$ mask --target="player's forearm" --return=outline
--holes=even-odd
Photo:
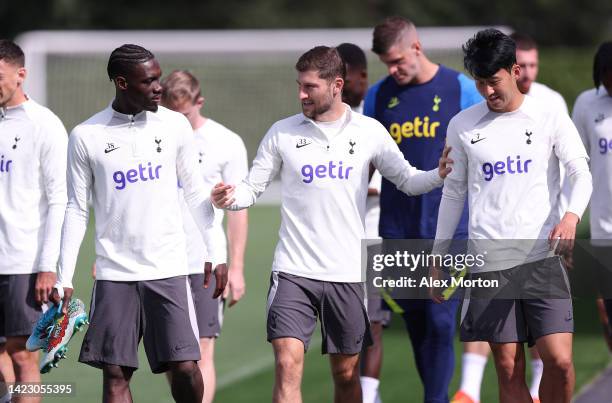
[[[455,232],[462,215],[466,196],[443,194],[439,209],[435,239],[431,254],[445,254],[448,250],[452,241]]]
[[[216,213],[209,199],[206,199],[199,204],[193,205],[189,205],[191,214],[201,234],[208,253],[207,260],[215,264],[225,263],[224,252],[223,250],[224,246],[220,244],[210,230],[213,226]]]
[[[425,171],[415,170],[409,178],[399,189],[409,195],[418,195],[430,192],[430,191],[443,185],[444,181],[439,174],[438,169],[433,169],[435,170]]]
[[[86,231],[89,214],[88,210],[83,210],[77,207],[76,204],[69,201],[66,210],[61,240],[59,266],[57,277],[57,287],[74,288],[72,282],[73,277],[75,270],[79,250]]]
[[[580,219],[588,205],[593,188],[591,174],[589,170],[587,161],[583,158],[579,158],[568,162],[566,166],[567,177],[570,182],[569,198],[567,211],[576,214]]]
[[[230,267],[233,270],[243,270],[244,264],[244,258],[246,246],[248,230],[248,213],[245,209],[240,211],[229,211],[227,217],[227,229],[229,249]]]
[[[443,185],[444,181],[439,174],[438,169],[427,171],[422,171],[415,168],[406,160],[393,141],[387,135],[381,151],[375,156],[373,163],[383,177],[392,182],[401,191],[409,195],[417,195],[425,193]]]
[[[62,202],[49,205],[46,219],[43,242],[39,263],[38,271],[43,272],[55,272],[59,257],[62,227],[66,210],[66,202]]]

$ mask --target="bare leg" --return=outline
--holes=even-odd
[[[502,403],[519,403],[532,402],[525,380],[525,352],[521,343],[489,343],[494,356],[498,379],[499,387],[499,401]]]
[[[382,365],[383,348],[382,339],[383,326],[381,322],[372,322],[370,326],[373,344],[362,351],[361,360],[361,375],[373,378],[379,379]]]
[[[20,383],[28,382],[29,383],[40,383],[41,379],[38,364],[38,352],[30,352],[26,350],[25,346],[27,339],[26,335],[17,337],[7,337],[6,349],[12,361],[15,378],[15,382]],[[27,396],[29,397],[14,395],[13,402],[24,403],[36,403],[41,402],[42,397]]]
[[[301,390],[301,382],[303,373],[304,357],[304,345],[302,341],[294,338],[286,337],[288,338],[280,338],[272,340],[275,358],[275,381],[273,393],[273,403],[302,403]]]
[[[4,343],[0,343],[0,398],[7,395],[8,391],[6,384],[15,382],[15,376],[12,361],[9,355],[6,350],[6,343],[2,342]]]
[[[201,358],[198,362],[198,366],[202,375],[204,386],[204,393],[202,403],[212,403],[214,397],[216,386],[216,377],[214,363],[214,338],[200,338],[200,348]],[[166,376],[170,385],[172,385],[172,372],[167,370]]]
[[[200,345],[201,359],[198,363],[204,382],[204,396],[203,403],[212,403],[214,398],[216,387],[216,374],[214,362],[214,350],[215,338],[200,338]]]
[[[541,355],[544,365],[544,369],[542,379],[540,386],[540,399],[542,403],[559,403],[570,402],[573,393],[575,382],[575,376],[572,358],[572,340],[573,338],[571,333],[557,333],[544,336],[540,338],[536,341],[537,348]]]
[[[362,401],[362,394],[359,379],[359,354],[354,354],[350,355],[344,354],[330,354],[331,369],[335,387],[334,400],[335,403],[350,403]]]
[[[168,362],[171,374],[171,390],[174,400],[178,403],[201,403],[203,398],[204,390],[204,386],[202,376],[199,367],[195,361],[180,361],[176,362]]]
[[[370,322],[370,328],[373,344],[363,349],[361,353],[360,366],[361,364],[361,382],[363,403],[373,403],[377,401],[378,395],[378,383],[382,366],[383,348],[382,336],[383,326],[381,322]]]
[[[129,386],[131,378],[135,369],[133,368],[123,367],[115,365],[103,365],[103,403],[132,403],[132,396]]]

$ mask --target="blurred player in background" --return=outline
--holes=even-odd
[[[202,116],[200,112],[205,102],[198,79],[190,72],[176,70],[162,80],[162,105],[186,116],[194,131],[198,165],[206,187],[210,190],[217,182],[239,183],[248,172],[246,148],[241,138],[236,134],[212,119]],[[205,389],[203,403],[209,403],[213,401],[216,383],[214,360],[214,342],[220,333],[223,320],[224,298],[213,299],[214,283],[208,288],[202,288],[203,278],[202,263],[206,257],[206,250],[201,234],[189,212],[187,204],[183,202],[183,213],[184,227],[187,237],[187,248],[190,273],[189,277],[194,300],[199,331],[201,359],[199,364],[204,380]],[[245,291],[245,284],[243,270],[248,227],[247,210],[227,211],[227,225],[230,255],[229,259],[228,286],[224,297],[231,291],[230,307],[241,299]],[[210,229],[211,235],[218,239],[223,252],[228,247],[222,225],[223,215],[221,210],[216,216],[214,227]]]
[[[0,338],[4,339],[0,347],[0,352],[6,351],[11,359],[16,382],[40,382],[37,352],[26,351],[26,341],[41,313],[41,305],[46,303],[56,279],[56,267],[58,259],[62,224],[66,205],[66,157],[67,133],[59,118],[48,109],[38,104],[24,93],[23,84],[26,78],[25,59],[21,48],[10,40],[0,40]],[[38,402],[42,398],[14,396],[14,402]],[[7,402],[10,398],[7,392],[0,390],[0,402]],[[1,375],[10,374],[10,369],[3,366]]]
[[[612,324],[612,274],[610,270],[612,263],[612,106],[612,42],[605,42],[599,46],[594,59],[592,76],[595,88],[582,92],[575,101],[572,117],[580,134],[590,158],[590,165],[594,183],[590,209],[590,220],[591,244],[595,250],[595,255],[607,269],[603,278],[598,278],[603,296],[603,307],[608,316],[602,320],[606,328],[606,340],[608,345],[612,350],[612,337],[610,325]]]
[[[482,100],[471,80],[463,74],[429,60],[425,54],[415,26],[412,22],[401,17],[390,17],[374,28],[372,50],[388,68],[389,75],[370,88],[365,100],[364,113],[382,123],[398,145],[406,160],[419,169],[428,170],[436,166],[438,157],[444,148],[448,122],[458,112]],[[428,299],[395,301],[403,318],[411,340],[418,372],[424,387],[425,402],[448,402],[448,389],[454,368],[453,338],[455,331],[455,318],[458,300],[453,299],[443,304],[436,304]],[[421,196],[409,196],[401,192],[390,182],[383,178],[380,199],[380,236],[385,239],[434,239],[441,194],[441,190],[437,189]],[[455,236],[463,239],[467,237],[467,207],[463,214]]]

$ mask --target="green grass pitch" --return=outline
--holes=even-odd
[[[247,293],[244,299],[234,307],[226,309],[224,327],[217,345],[216,358],[219,385],[216,403],[256,402],[270,401],[273,382],[273,361],[272,350],[265,337],[265,306],[270,274],[270,268],[280,220],[278,207],[261,206],[250,209],[249,238],[245,268],[247,280]],[[384,362],[381,389],[383,402],[416,402],[422,400],[422,391],[413,360],[409,341],[400,318],[394,318],[391,328],[384,332]],[[608,363],[608,354],[602,339],[593,301],[577,301],[575,307],[577,332],[574,349],[578,389]],[[43,382],[69,382],[75,385],[76,395],[72,397],[51,397],[44,400],[51,402],[83,402],[100,401],[102,389],[102,371],[78,363],[77,359],[83,334],[78,334],[71,343],[67,359],[61,361],[60,367],[43,376]],[[320,339],[318,329],[310,350],[307,355],[303,384],[304,402],[317,402],[332,401],[333,391],[327,357],[320,355]],[[140,369],[135,372],[132,383],[132,393],[136,402],[172,402],[165,376],[151,374],[141,345]],[[75,282],[77,295],[89,305],[92,285],[91,270],[94,255],[92,227],[91,223],[79,256]],[[489,363],[484,377],[482,402],[497,402],[497,389],[494,367]],[[456,370],[449,394],[458,386],[461,345],[456,340]]]

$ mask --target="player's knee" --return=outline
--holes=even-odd
[[[336,366],[332,371],[334,382],[337,386],[344,386],[359,381],[359,373],[357,365],[350,365],[346,365]]]
[[[200,370],[196,362],[192,361],[183,361],[181,362],[174,362],[170,364],[170,370],[172,374],[173,379],[190,379],[197,375]]]
[[[511,384],[515,382],[524,382],[525,372],[524,367],[515,361],[514,357],[505,355],[500,357],[496,358],[496,368],[498,377],[501,382],[507,384]]]
[[[14,365],[18,371],[20,371],[31,368],[38,368],[38,353],[28,351],[24,349],[12,349],[8,352]]]
[[[571,356],[560,355],[555,357],[550,358],[544,361],[544,368],[549,369],[555,372],[559,376],[567,376],[571,372],[573,368],[573,364]]]
[[[299,381],[302,364],[302,359],[287,353],[283,354],[279,354],[276,358],[276,370],[279,375],[283,380],[291,382],[294,381]]]
[[[111,393],[118,393],[124,390],[129,387],[130,378],[133,371],[122,367],[117,365],[105,365],[103,368],[103,377],[106,389],[107,387]]]

